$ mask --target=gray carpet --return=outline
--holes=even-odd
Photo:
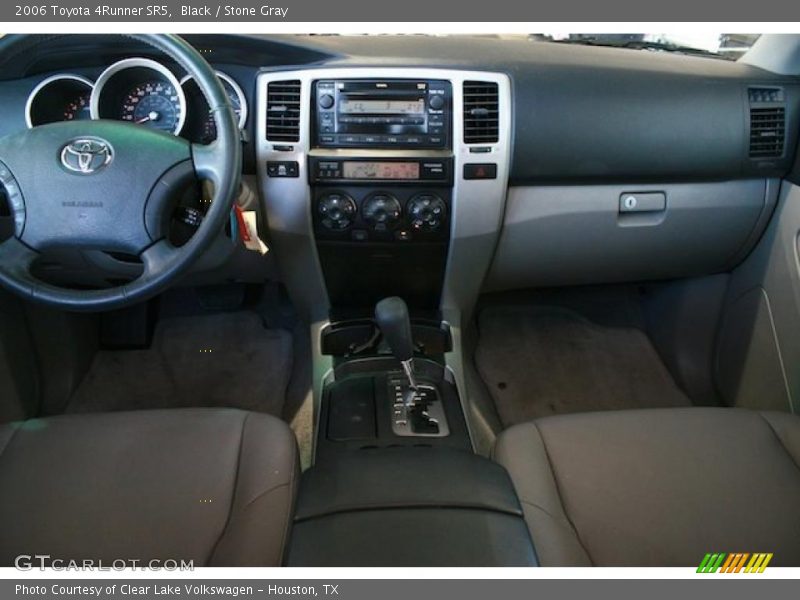
[[[506,426],[553,414],[653,407],[690,406],[691,402],[676,385],[645,333],[636,327],[599,325],[570,310],[543,306],[493,306],[485,309],[478,315],[479,339],[475,356],[477,368],[495,402],[501,421]]]
[[[158,322],[151,347],[145,350],[101,351],[96,354],[91,368],[69,402],[66,412],[76,413],[127,410],[208,406],[232,407],[281,415],[292,366],[292,337],[288,331],[265,329],[261,319],[256,313],[243,311],[199,316],[166,318]]]

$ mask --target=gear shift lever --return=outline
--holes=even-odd
[[[395,434],[401,436],[431,436],[440,437],[449,435],[445,413],[436,388],[430,385],[418,386],[414,368],[414,348],[409,313],[406,303],[400,297],[389,297],[378,302],[375,308],[375,320],[393,354],[401,363],[408,381],[407,389],[397,378],[390,382],[390,397],[394,395],[394,420],[392,426]]]
[[[375,309],[375,319],[387,343],[395,356],[401,363],[409,382],[410,388],[415,392],[418,388],[414,372],[413,343],[409,314],[406,303],[400,297],[389,297],[378,302]]]

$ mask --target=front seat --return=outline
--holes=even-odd
[[[173,409],[51,417],[1,425],[0,435],[0,566],[12,566],[17,555],[48,555],[53,559],[69,560],[96,559],[107,565],[118,559],[194,561],[194,566],[280,566],[289,529],[299,469],[295,437],[286,424],[268,415],[228,409]]]
[[[690,408],[619,411],[555,416],[512,427],[498,437],[493,457],[508,469],[523,506],[525,516],[541,566],[698,566],[706,553],[724,552],[773,553],[772,566],[800,566],[800,417],[788,414],[759,412],[727,408]]]

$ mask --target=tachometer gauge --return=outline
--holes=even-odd
[[[171,83],[159,81],[149,81],[136,86],[127,93],[123,99],[120,115],[120,119],[153,128],[169,132],[176,132],[181,121],[182,105],[177,91]]]
[[[26,106],[26,120],[28,127],[32,127],[55,122],[90,118],[89,102],[94,83],[84,77],[72,74],[59,74],[47,78],[40,82],[32,91],[28,98]]]
[[[217,136],[216,123],[213,115],[209,111],[203,124],[202,133],[203,140],[209,142],[215,140]],[[236,117],[237,123],[242,123],[242,102],[236,91],[231,88],[230,85],[224,85],[228,97]]]
[[[66,121],[91,119],[90,108],[90,92],[88,91],[74,98],[74,99],[68,102],[64,108],[63,115],[63,120]]]
[[[208,103],[193,78],[187,75],[181,81],[181,85],[185,92],[189,109],[188,119],[182,135],[195,142],[206,144],[213,142],[217,136],[217,130],[214,116],[210,113]],[[220,71],[215,71],[224,89],[235,114],[236,120],[240,130],[245,128],[247,117],[247,102],[243,90],[230,76]]]

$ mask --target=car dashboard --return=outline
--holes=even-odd
[[[794,171],[800,104],[800,81],[740,63],[696,56],[480,37],[382,36],[267,36],[195,35],[186,37],[215,68],[237,116],[244,150],[243,181],[257,201],[262,235],[275,251],[265,258],[270,276],[280,277],[306,315],[328,315],[329,310],[371,306],[377,298],[400,289],[418,310],[465,309],[484,291],[685,277],[729,270],[744,258],[763,231],[776,202],[777,182]],[[51,121],[96,118],[126,120],[205,144],[214,140],[214,124],[198,88],[181,69],[136,40],[110,36],[40,36],[25,53],[6,56],[2,66],[0,135]],[[262,279],[264,272],[228,255],[213,262],[216,278]]]

